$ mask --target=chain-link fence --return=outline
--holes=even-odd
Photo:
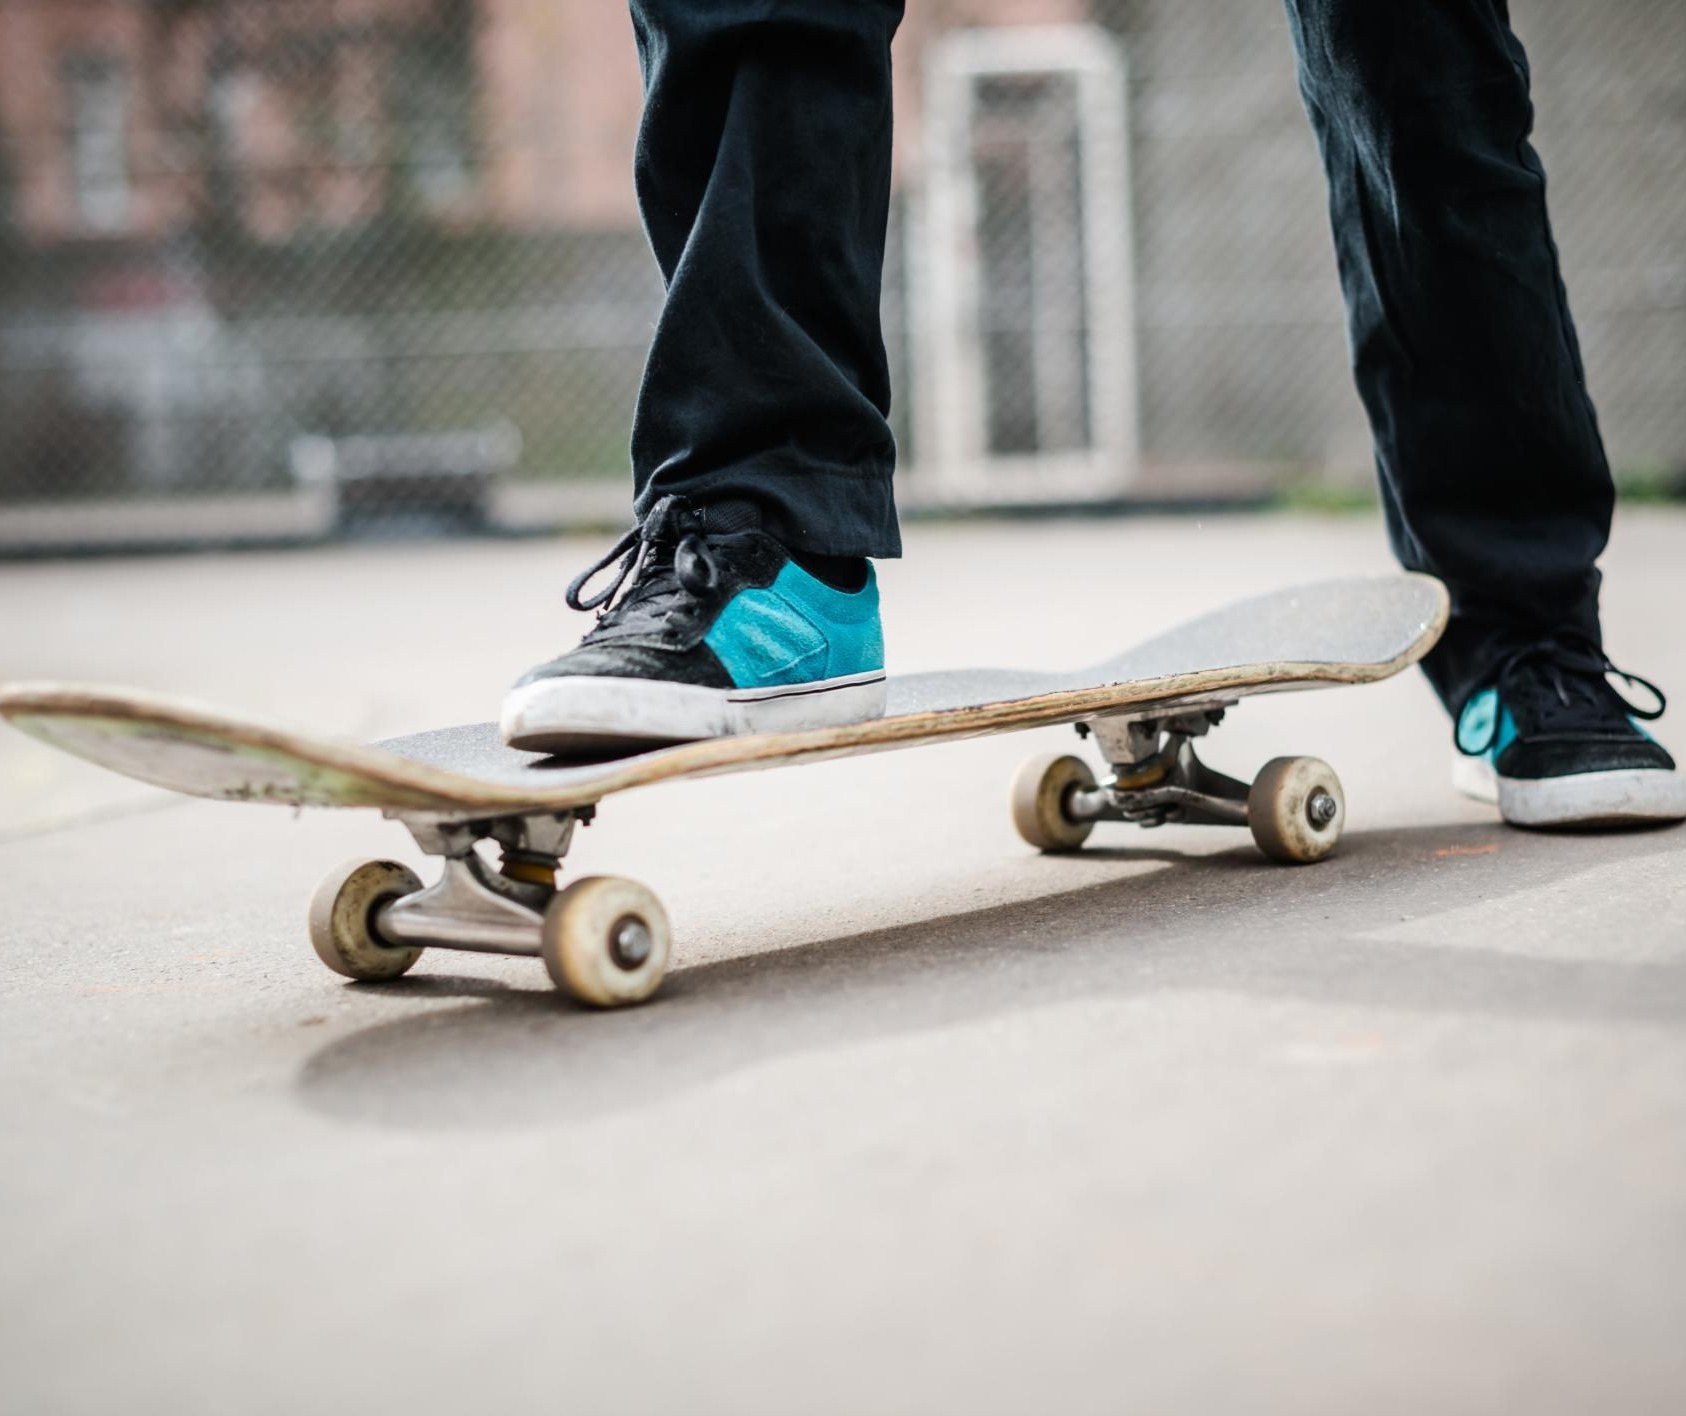
[[[0,549],[95,541],[314,536],[351,526],[522,527],[624,516],[628,427],[660,286],[639,232],[629,173],[640,91],[628,20],[617,0],[0,0]],[[1305,481],[1357,488],[1368,478],[1368,439],[1350,381],[1318,159],[1295,89],[1286,23],[1273,0],[913,0],[898,54],[899,172],[885,308],[909,503],[1253,496]],[[1613,461],[1636,478],[1686,467],[1686,13],[1679,0],[1512,0],[1513,21],[1530,49],[1559,242]]]

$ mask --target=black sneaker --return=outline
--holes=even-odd
[[[1667,703],[1661,691],[1647,681],[1617,669],[1602,652],[1585,643],[1547,640],[1516,651],[1500,664],[1489,685],[1470,696],[1459,716],[1455,740],[1462,755],[1454,770],[1454,784],[1469,797],[1497,803],[1506,822],[1526,827],[1609,826],[1686,820],[1686,782],[1671,756],[1637,724],[1660,718]],[[1654,698],[1654,707],[1635,707],[1611,685],[1612,676]]]
[[[837,588],[805,570],[741,507],[704,509],[667,497],[604,558],[569,586],[567,602],[577,610],[599,609],[599,622],[576,648],[528,672],[506,696],[501,723],[504,740],[518,749],[570,755],[634,752],[665,744],[744,733],[794,730],[852,723],[881,715],[885,701],[884,651],[875,576],[865,561],[857,589]],[[586,599],[587,583],[619,560],[621,566],[606,589]]]

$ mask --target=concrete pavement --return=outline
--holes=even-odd
[[[1415,676],[1370,689],[1251,702],[1212,740],[1210,759],[1239,774],[1284,751],[1319,752],[1341,769],[1351,804],[1350,836],[1335,860],[1304,871],[1266,866],[1236,832],[1104,827],[1081,858],[1037,859],[1013,837],[1003,799],[1016,760],[1066,734],[1027,735],[630,794],[584,834],[573,868],[631,874],[658,889],[675,915],[679,968],[655,1007],[595,1016],[560,1003],[531,962],[429,956],[398,986],[345,986],[310,955],[301,914],[317,878],[347,855],[416,856],[398,828],[364,817],[180,802],[0,734],[0,1398],[18,1412],[556,1411],[623,1412],[1422,1411],[1677,1412],[1686,1389],[1686,831],[1575,838],[1510,833],[1447,789],[1448,729]],[[569,640],[559,590],[596,545],[512,543],[0,567],[0,677],[87,677],[186,692],[366,738],[489,715],[512,673]],[[1379,530],[1367,520],[1239,518],[918,527],[884,581],[894,666],[1081,662],[1238,594],[1297,579],[1386,568]],[[1607,560],[1611,651],[1619,661],[1686,693],[1686,516],[1629,512]],[[1678,711],[1661,736],[1686,748]]]

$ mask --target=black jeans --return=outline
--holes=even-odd
[[[1528,142],[1532,113],[1525,53],[1509,27],[1507,0],[1286,0],[1299,58],[1302,93],[1324,156],[1357,384],[1373,428],[1387,526],[1401,563],[1442,577],[1453,591],[1454,623],[1425,667],[1442,698],[1455,709],[1509,646],[1566,628],[1598,641],[1598,558],[1607,540],[1614,493],[1548,226],[1543,169]],[[638,157],[638,187],[647,228],[669,288],[633,431],[639,510],[665,492],[760,500],[773,530],[797,550],[890,557],[900,550],[890,485],[894,454],[878,303],[889,185],[890,41],[902,15],[901,0],[632,0],[648,94]]]
[[[632,433],[637,512],[643,516],[662,494],[760,501],[769,529],[792,549],[843,556],[895,556],[901,550],[892,486],[896,449],[889,426],[890,386],[879,312],[891,178],[892,106],[890,44],[902,18],[903,0],[631,0],[647,96],[635,163],[643,221],[668,289],[653,342]]]

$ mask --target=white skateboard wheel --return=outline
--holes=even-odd
[[[1063,853],[1080,849],[1093,831],[1094,822],[1073,820],[1065,808],[1072,791],[1093,789],[1097,781],[1084,759],[1066,754],[1042,754],[1025,761],[1015,777],[1011,792],[1011,812],[1015,828],[1026,843],[1044,853]]]
[[[347,863],[324,880],[315,893],[309,909],[309,929],[312,945],[322,962],[341,976],[364,981],[388,980],[404,974],[421,957],[422,948],[388,945],[375,934],[374,918],[381,905],[421,890],[421,881],[415,873],[399,863],[382,860],[360,860]]]
[[[1335,850],[1345,823],[1345,797],[1337,775],[1327,763],[1313,757],[1285,757],[1272,760],[1259,773],[1248,794],[1248,823],[1257,847],[1269,858],[1286,863],[1312,863],[1323,859]]]
[[[633,881],[616,877],[585,877],[572,882],[553,899],[545,913],[541,953],[552,982],[580,1002],[596,1007],[611,1008],[644,1002],[656,992],[665,977],[671,954],[671,927],[665,910],[653,892]]]

